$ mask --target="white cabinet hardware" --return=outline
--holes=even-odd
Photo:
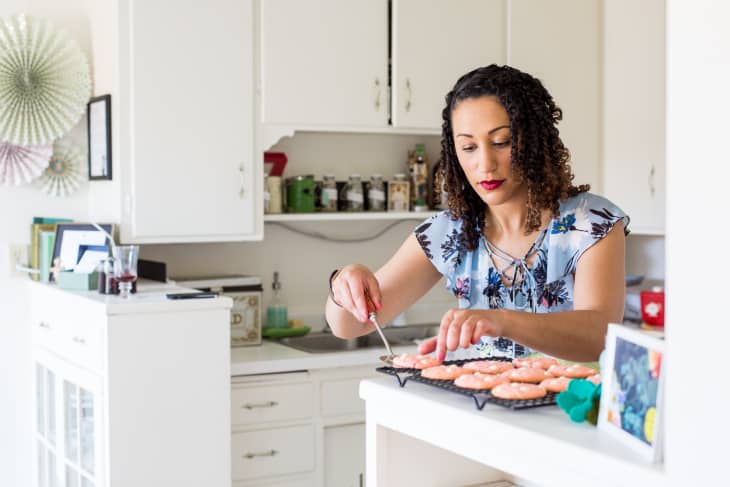
[[[265,452],[247,453],[242,456],[247,459],[252,459],[256,457],[270,457],[274,456],[278,454],[277,450],[273,449]]]
[[[244,408],[250,410],[257,408],[269,408],[274,407],[278,405],[278,402],[274,401],[267,401],[269,402],[251,404],[249,403],[242,406]]]

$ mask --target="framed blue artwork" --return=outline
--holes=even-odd
[[[665,345],[663,340],[634,328],[618,324],[609,324],[604,354],[601,365],[602,389],[598,423],[598,428],[615,437],[632,449],[642,458],[649,462],[660,462],[661,458],[663,375],[662,365],[664,358]]]

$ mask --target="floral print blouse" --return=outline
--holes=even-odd
[[[504,309],[540,313],[568,311],[573,309],[574,276],[577,263],[583,253],[594,244],[605,237],[617,222],[622,222],[627,235],[629,218],[622,210],[605,198],[589,193],[581,193],[561,203],[559,213],[539,235],[526,255],[513,257],[499,249],[482,236],[476,250],[468,251],[463,244],[462,221],[452,219],[449,211],[443,211],[420,224],[415,230],[416,237],[426,255],[436,268],[446,279],[446,287],[458,300],[458,308],[485,309]],[[494,338],[485,336],[474,346],[448,353],[447,359],[494,356],[519,357],[533,352],[529,349],[507,338]]]

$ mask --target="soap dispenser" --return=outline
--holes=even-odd
[[[281,295],[281,285],[278,272],[274,272],[272,286],[273,293],[271,301],[267,309],[267,327],[272,328],[284,328],[288,327],[288,314],[286,304],[285,304]]]

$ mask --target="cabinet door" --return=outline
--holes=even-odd
[[[601,54],[601,16],[599,0],[510,0],[508,55],[508,63],[539,78],[563,110],[563,119],[559,126],[561,137],[569,150],[577,184],[589,183],[598,192],[600,180]]]
[[[59,460],[60,445],[57,424],[58,406],[59,398],[57,392],[57,379],[56,374],[42,363],[35,361],[35,398],[34,405],[36,420],[35,436],[34,440],[36,452],[36,486],[41,487],[52,487],[62,485],[59,467],[63,464]]]
[[[441,113],[444,107],[444,98],[460,76],[475,68],[493,63],[503,64],[505,60],[505,31],[506,13],[505,0],[458,0],[446,2],[442,0],[393,0],[392,30],[393,34],[392,59],[393,84],[392,93],[392,124],[399,127],[437,129],[441,127]]]
[[[665,216],[665,2],[661,0],[647,0],[636,3],[625,0],[613,0],[604,3],[604,22],[605,56],[604,79],[603,170],[604,194],[630,215],[632,232],[663,235]],[[626,15],[627,8],[631,9],[633,15]]]
[[[365,424],[356,424],[325,428],[324,435],[324,443],[325,487],[365,487]]]
[[[262,173],[260,156],[255,156],[253,131],[254,109],[253,13],[252,0],[191,2],[168,0],[127,0],[120,3],[121,71],[121,156],[125,165],[122,201],[122,240],[137,242],[172,242],[242,240],[257,237],[261,230],[257,215],[262,214],[260,197]]]
[[[262,121],[267,124],[290,124],[329,127],[385,127],[388,121],[387,95],[388,91],[388,2],[384,0],[267,0],[261,3],[261,69]]]

